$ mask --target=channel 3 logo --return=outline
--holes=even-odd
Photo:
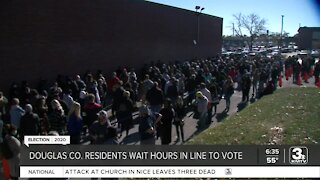
[[[290,164],[299,165],[304,165],[308,163],[308,148],[306,147],[290,147],[289,152],[289,160]]]

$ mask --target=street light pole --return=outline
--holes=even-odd
[[[200,29],[199,25],[199,21],[200,11],[197,15],[197,43],[199,43],[199,29]]]
[[[200,21],[199,17],[201,13],[205,8],[203,7],[197,6],[195,7],[196,11],[197,15],[196,13],[197,17],[197,36],[196,43],[194,44],[198,44],[199,43],[200,29],[200,22],[198,21]]]

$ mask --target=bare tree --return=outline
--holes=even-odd
[[[233,18],[234,17],[236,22],[235,25],[234,30],[237,36],[243,36],[241,28],[242,28],[242,14],[240,13],[236,14],[233,14]]]
[[[261,18],[256,14],[252,13],[248,15],[244,15],[240,13],[233,15],[235,22],[236,28],[235,26],[235,31],[238,36],[243,36],[243,32],[246,31],[249,35],[250,36],[249,41],[249,47],[251,51],[255,38],[266,31],[266,27],[265,26],[267,21],[263,18]]]

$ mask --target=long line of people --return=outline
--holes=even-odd
[[[238,90],[242,90],[243,96],[242,101],[249,101],[249,93],[252,86],[253,92],[252,97],[259,97],[265,94],[272,93],[277,86],[279,77],[281,77],[282,65],[282,61],[275,58],[255,58],[251,59],[233,56],[222,58],[222,57],[203,60],[186,61],[181,63],[169,64],[159,64],[143,68],[141,75],[142,81],[138,82],[137,76],[133,69],[129,72],[125,69],[118,69],[107,82],[101,71],[94,77],[91,73],[87,73],[82,80],[81,75],[76,75],[74,79],[67,77],[64,79],[60,75],[52,86],[48,87],[46,81],[42,80],[37,89],[31,89],[26,81],[22,82],[21,87],[14,83],[11,87],[8,99],[1,92],[0,97],[0,102],[1,118],[7,123],[11,123],[22,133],[25,131],[20,126],[22,117],[25,113],[25,109],[21,108],[28,104],[29,109],[35,114],[39,116],[38,125],[33,125],[36,132],[32,132],[32,134],[46,134],[51,130],[57,131],[60,135],[68,133],[66,126],[68,119],[66,115],[72,107],[74,101],[80,103],[82,113],[80,116],[86,129],[97,119],[97,113],[109,104],[112,103],[112,115],[111,119],[115,117],[119,120],[121,126],[128,132],[133,117],[124,114],[129,114],[135,109],[137,101],[147,102],[153,112],[159,112],[164,102],[164,98],[170,98],[174,107],[179,96],[182,96],[185,105],[190,106],[195,98],[196,92],[199,91],[208,99],[209,107],[208,112],[210,117],[212,113],[213,106],[216,114],[216,106],[221,98],[225,98],[226,102],[226,110],[230,109],[230,98],[234,91],[234,81],[238,84]],[[302,64],[297,57],[289,57],[285,64],[285,75],[287,79],[294,73],[293,81],[299,84],[299,80],[302,75],[306,83],[312,71],[319,85],[320,62],[313,64],[310,58],[303,59]]]
[[[201,130],[211,123],[211,119],[217,112],[217,106],[223,98],[226,102],[225,112],[229,111],[231,103],[231,97],[236,89],[243,92],[242,102],[248,102],[250,98],[249,92],[252,87],[253,89],[251,98],[259,98],[264,95],[272,93],[277,87],[278,81],[282,77],[283,63],[281,57],[261,57],[231,56],[225,57],[217,56],[217,57],[165,64],[159,62],[142,68],[141,72],[137,74],[133,68],[128,72],[126,68],[118,68],[111,77],[106,79],[100,70],[97,75],[87,72],[84,76],[76,75],[72,78],[59,75],[55,82],[50,86],[47,80],[41,80],[37,88],[31,88],[25,80],[19,85],[13,82],[7,98],[0,91],[0,124],[11,124],[3,132],[0,140],[13,136],[22,142],[25,135],[46,135],[53,131],[61,135],[70,134],[72,144],[81,144],[88,133],[91,144],[118,144],[118,138],[122,136],[124,130],[126,136],[130,135],[130,131],[134,123],[133,112],[139,109],[138,104],[142,103],[139,110],[139,131],[141,144],[155,144],[155,138],[160,137],[162,144],[170,144],[172,140],[171,130],[174,124],[176,128],[177,136],[176,141],[184,141],[184,118],[188,110],[194,110],[199,119],[197,129]],[[299,57],[289,57],[285,62],[285,74],[287,79],[293,73],[293,81],[298,83],[301,75],[307,83],[309,75],[314,75],[319,85],[320,63],[309,64],[310,58],[303,58],[301,63]],[[117,120],[119,132],[112,122],[115,118]],[[17,129],[17,135],[13,134],[12,129]],[[111,107],[111,115],[105,110]]]

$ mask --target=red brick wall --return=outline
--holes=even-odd
[[[50,0],[2,0],[0,4],[0,73],[0,89],[7,89],[9,84],[14,81],[19,82],[26,80],[33,83],[42,78],[54,79],[57,74],[72,75],[90,70],[95,72],[98,68],[109,74],[119,66],[140,67],[145,63],[158,60],[167,61],[184,60],[199,56],[204,57],[213,56],[221,51],[222,35],[222,18],[201,14],[199,18],[199,42],[196,47],[192,41],[197,38],[197,16],[194,12],[138,0],[68,0],[64,1]]]

